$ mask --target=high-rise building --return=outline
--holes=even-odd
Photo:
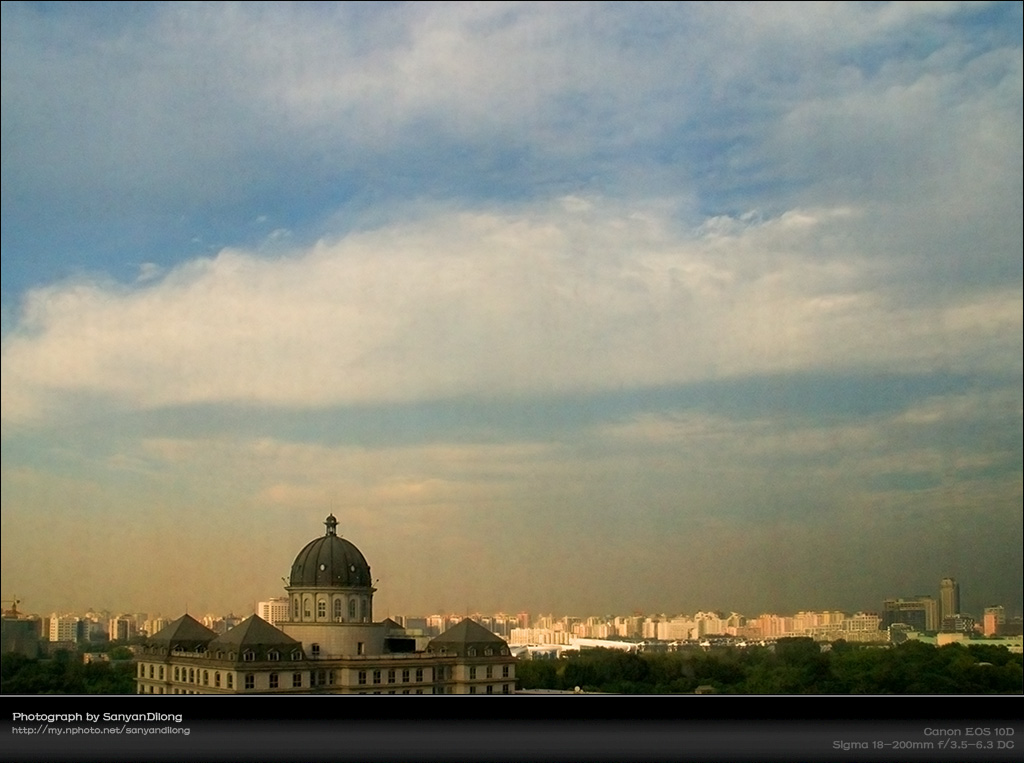
[[[143,629],[148,636],[154,635],[168,625],[168,621],[164,618],[159,616],[145,620]]]
[[[79,628],[80,618],[72,615],[60,615],[52,613],[49,623],[49,642],[70,642],[77,643],[79,640]]]
[[[122,615],[117,617],[109,619],[107,632],[110,640],[123,641],[129,641],[137,632],[135,620],[127,615]]]
[[[959,585],[954,578],[946,577],[941,580],[940,585],[940,605],[941,607],[940,618],[943,619],[961,614],[960,593]]]
[[[326,521],[326,534],[308,543],[295,558],[286,590],[288,606],[284,619],[274,626],[256,614],[220,635],[186,614],[146,641],[137,660],[137,691],[141,694],[323,693],[333,694],[511,694],[515,686],[515,660],[504,640],[467,618],[432,639],[406,629],[390,618],[374,623],[372,607],[374,589],[369,566],[358,548],[337,534],[337,521],[332,514]]]
[[[258,602],[256,613],[260,618],[273,625],[288,619],[289,607],[289,599],[286,597],[274,597],[269,600]]]

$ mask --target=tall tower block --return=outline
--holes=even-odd
[[[960,594],[960,590],[959,585],[954,578],[947,577],[942,579],[940,583],[940,620],[961,613]]]

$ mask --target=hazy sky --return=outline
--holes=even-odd
[[[294,557],[332,511],[379,578],[376,615],[438,611],[677,612],[716,608],[752,614],[810,608],[879,609],[885,596],[937,593],[941,576],[957,577],[968,612],[998,602],[1019,613],[1022,597],[1022,7],[1020,3],[795,4],[170,4],[2,3],[2,590],[32,612],[91,607],[166,613],[247,612],[255,601],[279,594]]]

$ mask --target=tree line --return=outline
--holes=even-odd
[[[957,694],[1022,693],[1024,682],[1022,655],[1010,653],[1004,646],[953,644],[941,647],[914,641],[886,648],[837,641],[824,651],[810,638],[780,639],[773,647],[722,648],[709,651],[649,652],[634,653],[611,649],[593,649],[564,658],[521,660],[516,667],[519,689],[552,689],[634,694],[689,693],[700,691],[735,694]]]
[[[97,661],[83,663],[79,655],[61,649],[50,659],[34,659],[15,653],[3,654],[0,669],[0,693],[7,694],[135,694],[135,663],[130,659],[116,659],[120,655],[112,652],[112,661]]]

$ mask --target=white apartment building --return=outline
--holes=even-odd
[[[256,613],[260,618],[273,625],[287,620],[289,612],[289,599],[286,597],[275,597],[265,601],[258,602]]]
[[[53,613],[50,618],[49,639],[50,642],[78,642],[78,626],[80,621],[79,617],[71,615],[60,615]]]

